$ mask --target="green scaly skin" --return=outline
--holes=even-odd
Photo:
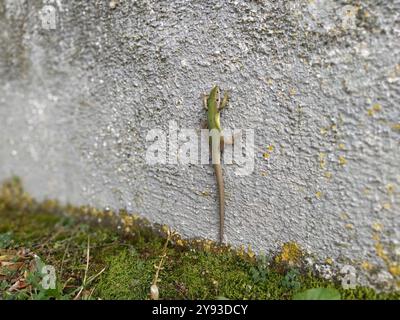
[[[208,130],[218,130],[219,134],[222,131],[220,123],[220,111],[225,107],[228,102],[228,95],[225,91],[222,101],[220,95],[220,90],[218,86],[214,86],[211,91],[209,95],[204,97],[204,106],[207,110],[208,126]],[[213,164],[216,176],[217,186],[218,186],[219,202],[220,228],[220,232],[219,239],[221,244],[223,242],[224,232],[225,199],[224,186],[222,170],[220,160],[221,146],[223,149],[224,141],[221,135],[220,142],[213,145],[210,137],[210,142],[212,147],[211,149],[213,160]]]

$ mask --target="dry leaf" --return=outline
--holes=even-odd
[[[19,280],[13,284],[8,290],[9,292],[13,292],[14,291],[23,289],[27,287],[29,285],[24,281],[26,280]]]

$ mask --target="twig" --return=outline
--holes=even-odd
[[[165,257],[167,256],[166,252],[167,246],[170,240],[169,234],[167,238],[167,239],[164,245],[160,261],[158,266],[154,266],[156,267],[156,273],[152,284],[155,285],[157,284],[160,270],[162,269],[162,265]]]
[[[93,276],[88,279],[86,285],[88,285],[104,272],[106,269],[106,267],[104,267],[100,272]],[[74,294],[77,291],[79,290],[81,292],[83,289],[83,285],[79,287],[70,294]],[[76,298],[73,299],[76,300]]]
[[[61,280],[63,273],[63,267],[66,255],[68,251],[70,244],[70,243],[69,241],[64,252],[61,263],[60,270],[60,276],[59,276]]]
[[[88,235],[88,240],[86,258],[86,264],[84,276],[83,282],[78,293],[75,297],[74,300],[78,300],[80,296],[86,285],[88,269],[89,269],[90,255],[90,238]]]
[[[156,269],[156,273],[153,280],[150,290],[150,298],[153,300],[158,300],[159,296],[159,290],[157,284],[159,281],[160,283],[159,275],[160,271],[164,268],[162,267],[165,257],[166,259],[167,253],[167,247],[174,233],[171,229],[168,228],[166,232],[167,234],[167,239],[163,247],[162,253],[160,256],[161,258],[159,264],[154,266]]]

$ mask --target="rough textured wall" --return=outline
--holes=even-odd
[[[149,0],[125,1],[48,1],[56,14],[56,20],[51,21],[42,1],[0,0],[0,180],[15,174],[22,177],[27,189],[38,198],[51,197],[75,204],[87,204],[99,207],[123,208],[146,217],[151,221],[168,224],[185,236],[217,239],[218,227],[216,188],[212,167],[208,165],[148,165],[145,160],[146,136],[151,128],[168,130],[169,120],[175,120],[180,128],[200,128],[205,115],[200,96],[216,82],[231,92],[231,105],[222,115],[222,126],[255,130],[255,167],[251,175],[235,176],[235,165],[225,166],[226,204],[226,240],[234,245],[249,244],[258,251],[275,250],[288,241],[294,241],[320,258],[353,264],[367,281],[393,286],[399,280],[400,234],[400,155],[399,150],[400,80],[399,1],[334,1],[330,0],[268,1],[219,1]]]

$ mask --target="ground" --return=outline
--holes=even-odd
[[[15,178],[4,183],[0,190],[0,299],[148,299],[152,298],[167,299],[292,299],[294,295],[313,288],[335,288],[342,299],[400,299],[400,293],[377,293],[372,288],[360,287],[344,290],[339,281],[322,279],[304,265],[301,247],[294,243],[287,243],[278,254],[269,256],[256,256],[251,249],[236,249],[226,246],[220,246],[208,240],[183,240],[166,226],[155,226],[136,216],[131,216],[124,212],[101,211],[93,208],[66,206],[51,200],[38,202],[25,192],[19,179]]]

